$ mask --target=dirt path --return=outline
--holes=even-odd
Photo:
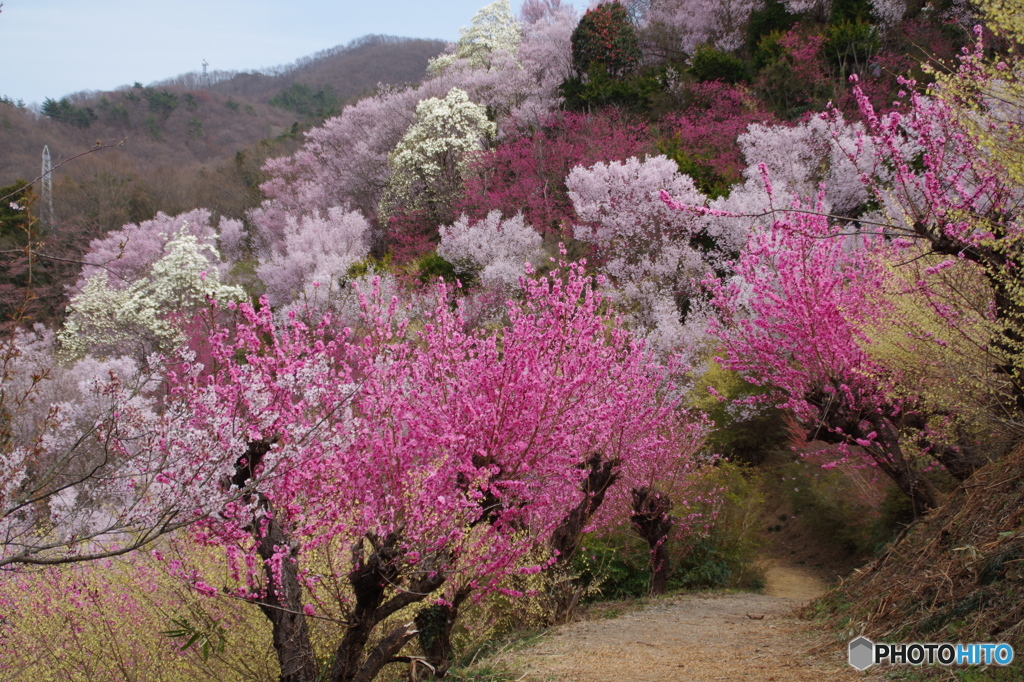
[[[524,676],[519,679],[594,682],[635,682],[711,680],[817,681],[827,679],[831,681],[875,679],[846,666],[846,650],[823,648],[824,653],[810,654],[809,650],[826,642],[813,624],[792,617],[792,612],[826,590],[823,582],[807,569],[771,560],[766,566],[767,587],[764,594],[741,593],[712,595],[684,595],[665,598],[639,611],[613,619],[575,623],[557,629],[552,636],[510,658],[509,663]]]

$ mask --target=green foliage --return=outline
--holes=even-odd
[[[776,32],[783,34],[791,28],[798,21],[798,17],[789,14],[780,0],[766,0],[764,7],[752,12],[747,27],[747,50],[754,55],[763,37],[771,33]],[[755,56],[755,68],[761,68],[756,62]]]
[[[194,116],[190,118],[187,124],[187,132],[189,139],[196,140],[203,138],[205,134],[202,121]]]
[[[913,511],[908,497],[887,481],[872,483],[862,473],[841,469],[823,469],[816,463],[804,459],[783,464],[778,470],[783,482],[782,491],[790,500],[795,514],[803,517],[812,530],[825,540],[854,555],[869,556],[875,553],[887,543],[901,527],[913,520]],[[878,486],[884,486],[884,491],[880,491]]]
[[[603,3],[589,9],[582,18],[571,36],[573,64],[578,74],[590,73],[595,65],[600,65],[610,75],[614,77],[624,76],[631,72],[639,62],[641,55],[637,36],[626,9],[619,1]]]
[[[44,115],[56,121],[69,124],[79,128],[85,129],[98,119],[92,107],[76,107],[71,101],[69,97],[64,97],[59,100],[54,100],[46,97],[40,110]]]
[[[223,654],[227,641],[227,634],[225,629],[215,621],[205,618],[196,625],[184,617],[170,619],[175,627],[160,633],[172,639],[180,639],[184,641],[179,650],[185,651],[196,645],[200,651],[203,661],[208,661],[212,653]]]
[[[0,95],[0,103],[15,108],[21,109],[25,109],[26,105],[23,99],[15,100],[9,97],[4,95]]]
[[[872,17],[872,8],[869,0],[833,0],[829,17],[829,24],[869,22]]]
[[[780,62],[785,57],[785,50],[779,41],[786,35],[786,30],[775,30],[762,35],[756,45],[752,57],[752,64],[755,69],[759,71],[770,65]]]
[[[143,125],[147,133],[154,139],[159,141],[163,139],[162,129],[161,128],[160,123],[153,114],[149,114],[143,121]]]
[[[765,390],[747,382],[737,373],[725,369],[713,362],[692,391],[690,400],[692,405],[706,414],[714,423],[716,428],[708,438],[707,447],[712,451],[727,457],[732,461],[760,465],[771,452],[784,446],[789,438],[782,410],[764,407],[751,414],[735,411],[735,401],[761,394]]]
[[[588,535],[573,560],[572,571],[578,576],[577,580],[583,585],[596,587],[588,601],[636,598],[647,594],[650,581],[648,546],[634,537],[621,535],[604,537]]]
[[[185,106],[187,110],[195,112],[199,107],[199,103],[197,99],[194,95],[190,93],[186,93],[183,97],[183,101]]]
[[[720,490],[722,498],[712,525],[705,536],[696,536],[676,564],[668,585],[670,589],[682,589],[736,587],[759,589],[764,586],[762,573],[756,563],[763,542],[759,527],[765,505],[764,482],[762,475],[747,467],[723,461],[706,474],[703,485],[707,491]],[[712,511],[706,504],[697,504],[693,510],[710,517]]]
[[[476,279],[473,274],[464,272],[460,274],[456,270],[453,264],[449,262],[435,252],[431,252],[417,259],[412,265],[413,270],[420,281],[424,283],[436,282],[439,278],[443,278],[445,282],[452,283],[458,281],[464,289],[475,283]]]
[[[352,264],[346,273],[345,279],[350,281],[366,275],[382,275],[391,271],[392,263],[392,255],[389,253],[382,258],[377,258],[369,257]]]
[[[307,85],[300,83],[293,83],[290,87],[277,94],[268,102],[273,106],[292,111],[308,120],[325,119],[339,114],[343,103],[330,85],[321,87],[315,92]]]
[[[178,99],[176,95],[166,90],[162,90],[158,91],[152,88],[145,88],[143,91],[143,96],[147,101],[150,111],[164,119],[168,118],[178,106]]]
[[[225,105],[229,110],[237,112],[241,105],[236,101],[230,98],[225,102]]]
[[[22,245],[33,223],[33,219],[28,210],[36,199],[32,186],[23,180],[17,180],[13,183],[0,188],[0,197],[8,197],[0,201],[0,248],[10,248],[15,245]]]
[[[657,145],[658,152],[677,162],[680,172],[691,177],[699,190],[711,199],[728,196],[733,181],[725,177],[715,170],[709,158],[700,157],[689,154],[682,150],[678,136],[665,140],[659,141]]]
[[[762,477],[749,468],[723,461],[707,472],[700,486],[704,492],[721,491],[721,503],[715,508],[703,503],[678,506],[676,515],[700,514],[704,518],[713,520],[706,532],[670,540],[672,571],[668,584],[669,590],[733,587],[761,588],[764,580],[755,563],[761,546],[760,521],[765,503]],[[572,569],[582,585],[593,587],[587,600],[636,598],[647,594],[650,580],[650,558],[647,544],[632,535],[612,534],[599,536],[592,534],[586,537],[580,550],[573,559]]]
[[[828,25],[825,32],[826,40],[823,51],[826,61],[833,72],[840,77],[846,77],[854,73],[863,73],[870,60],[880,49],[880,40],[876,29],[863,19]]]
[[[690,72],[699,82],[714,81],[720,81],[731,84],[749,80],[749,74],[743,61],[732,55],[707,45],[702,45],[696,51],[691,60]]]
[[[630,77],[617,77],[609,73],[603,64],[593,64],[588,74],[573,76],[562,82],[559,92],[564,98],[563,108],[567,110],[588,112],[599,108],[614,107],[638,114],[645,114],[651,107],[653,97],[664,89],[661,80],[652,74],[643,74]]]

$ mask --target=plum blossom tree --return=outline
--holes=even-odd
[[[540,571],[535,552],[546,545],[570,554],[606,499],[609,510],[630,496],[626,487],[655,484],[659,477],[686,476],[704,429],[661,396],[662,372],[621,326],[600,313],[600,296],[579,265],[527,285],[522,302],[509,304],[509,325],[496,336],[468,332],[442,284],[435,309],[417,334],[396,319],[396,302],[369,301],[366,336],[349,339],[326,318],[313,329],[296,321],[277,327],[269,311],[242,307],[245,323],[211,337],[216,370],[177,386],[195,416],[192,426],[220,441],[220,448],[241,457],[232,481],[246,497],[200,529],[199,539],[228,547],[237,583],[223,586],[259,606],[271,621],[284,681],[317,680],[312,624],[342,620],[345,628],[318,632],[317,637],[331,637],[328,677],[337,680],[373,679],[386,664],[402,660],[401,649],[419,634],[427,660],[442,677],[450,661],[447,640],[461,605],[471,596],[502,589],[504,576]],[[410,622],[395,622],[393,614],[421,604]],[[600,491],[587,486],[593,471],[606,474]],[[217,588],[203,583],[196,589],[213,594]],[[275,475],[250,478],[270,466]]]
[[[614,111],[588,115],[565,112],[545,117],[536,131],[515,133],[492,149],[474,159],[466,181],[466,191],[458,209],[474,217],[484,217],[494,209],[510,216],[522,211],[526,221],[544,235],[562,232],[574,221],[574,213],[564,187],[565,179],[571,169],[579,164],[589,166],[599,161],[621,160],[651,151],[653,147],[646,124],[626,120]]]

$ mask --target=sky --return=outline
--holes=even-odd
[[[144,84],[201,69],[204,58],[212,70],[250,70],[290,63],[299,58],[371,33],[455,41],[460,27],[468,25],[476,11],[491,0],[222,0],[2,0],[0,11],[0,63],[6,64],[0,75],[0,95],[31,104],[84,90],[109,90],[138,81]],[[512,10],[517,12],[523,0],[512,0]],[[578,9],[587,7],[587,0],[574,0]]]

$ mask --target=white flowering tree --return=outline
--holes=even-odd
[[[496,125],[488,119],[486,108],[472,102],[464,90],[452,88],[443,99],[431,98],[420,102],[416,110],[416,118],[389,157],[388,163],[392,173],[388,196],[390,209],[414,210],[424,209],[435,224],[446,222],[451,213],[451,204],[462,185],[463,173],[470,154],[483,148],[488,140],[496,134]]]
[[[438,254],[453,265],[457,273],[474,275],[485,288],[494,289],[507,293],[517,289],[527,263],[536,263],[543,253],[541,248],[542,236],[524,221],[522,214],[504,220],[500,211],[495,210],[490,212],[484,220],[474,221],[463,214],[453,225],[440,227],[440,245],[437,250]]]
[[[428,66],[428,72],[434,75],[438,74],[458,60],[465,60],[473,67],[489,66],[492,53],[502,52],[512,55],[518,49],[522,36],[522,28],[511,11],[508,0],[499,0],[481,9],[474,15],[471,25],[460,29],[460,38],[452,51],[431,60]]]
[[[576,238],[594,245],[604,272],[611,276],[617,288],[619,303],[658,350],[668,351],[681,344],[694,347],[699,321],[692,331],[683,326],[696,292],[694,280],[699,278],[715,257],[717,242],[705,234],[705,222],[694,214],[670,210],[660,198],[660,192],[664,190],[693,204],[703,204],[706,199],[696,188],[691,178],[680,173],[676,163],[663,155],[642,160],[633,157],[621,162],[598,163],[588,168],[580,166],[572,169],[565,182],[576,213],[584,223],[575,227]]]
[[[63,354],[73,359],[90,354],[102,357],[125,356],[144,362],[153,352],[170,352],[181,344],[183,337],[179,323],[208,305],[211,299],[223,302],[245,300],[246,294],[240,287],[221,284],[218,264],[220,259],[216,248],[190,233],[186,225],[164,247],[165,255],[154,263],[149,273],[125,287],[112,286],[106,272],[102,271],[88,278],[81,292],[72,298],[68,308],[68,316],[59,338]]]
[[[332,207],[325,212],[303,217],[287,216],[283,241],[272,246],[270,256],[262,259],[256,273],[267,287],[266,293],[270,303],[276,307],[289,306],[296,302],[320,308],[331,307],[333,299],[344,293],[342,280],[353,264],[368,255],[370,243],[370,224],[359,211],[348,211],[339,207]]]

